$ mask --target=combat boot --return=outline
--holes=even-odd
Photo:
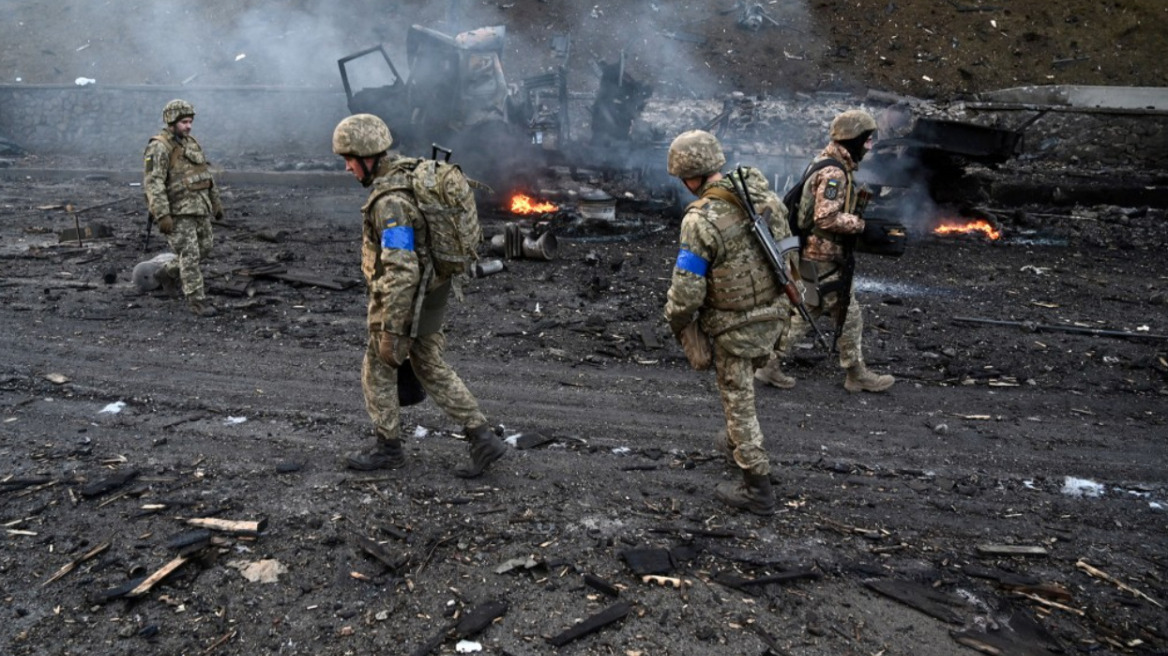
[[[726,458],[729,464],[737,466],[733,453],[734,449],[729,442],[728,433],[726,429],[722,429],[714,436],[713,443],[715,449],[718,453]]]
[[[203,317],[213,317],[218,315],[218,311],[216,307],[204,299],[199,300],[189,300],[189,306],[191,310],[196,316]]]
[[[778,357],[772,359],[762,368],[757,370],[753,376],[756,380],[780,389],[791,389],[796,385],[796,380],[792,377],[782,372],[781,361]]]
[[[379,440],[374,447],[361,451],[351,453],[346,456],[345,463],[348,468],[361,471],[368,471],[380,469],[396,469],[405,465],[405,457],[401,440]]]
[[[769,475],[752,474],[748,470],[743,470],[744,481],[740,483],[729,482],[718,485],[715,491],[715,498],[732,507],[748,511],[757,515],[765,516],[774,514],[776,506],[773,490]]]
[[[479,476],[494,462],[506,454],[506,446],[493,431],[489,425],[485,424],[474,429],[467,429],[471,467],[457,469],[454,474],[464,478],[471,478]]]
[[[844,384],[845,389],[850,392],[883,392],[892,386],[895,381],[893,375],[883,374],[877,374],[869,370],[862,362],[847,369],[847,374]]]

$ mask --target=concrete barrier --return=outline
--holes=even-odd
[[[194,104],[197,114],[193,132],[213,161],[255,153],[272,154],[331,154],[331,133],[337,122],[348,114],[343,90],[323,88],[141,86],[109,86],[98,84],[84,86],[0,84],[0,134],[32,153],[96,156],[113,161],[125,161],[129,169],[140,163],[147,140],[162,128],[161,109],[171,99],[182,98]]]

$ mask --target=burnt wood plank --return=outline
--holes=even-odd
[[[960,599],[920,584],[908,581],[880,579],[865,581],[866,586],[877,592],[918,610],[934,618],[948,623],[959,624],[963,622],[961,617],[952,607],[965,605]]]
[[[80,488],[79,493],[86,498],[94,498],[100,496],[125,485],[137,478],[140,474],[139,470],[135,469],[131,469],[116,474],[101,480],[91,483]]]
[[[619,589],[610,583],[592,574],[586,573],[583,576],[584,583],[588,586],[598,591],[611,597],[619,597],[620,593]]]
[[[631,609],[631,603],[622,601],[614,604],[567,630],[553,637],[549,641],[553,646],[560,647],[572,641],[595,632],[608,625],[618,621],[627,616]]]
[[[372,539],[363,535],[357,534],[356,539],[363,551],[372,556],[391,570],[396,572],[409,561],[409,557],[404,555],[396,557],[389,553],[387,549]]]
[[[186,519],[188,525],[242,536],[255,537],[266,528],[267,522],[266,518],[252,521],[248,520],[230,520],[208,517]]]
[[[132,598],[139,597],[147,593],[156,585],[163,580],[189,560],[188,556],[179,556],[174,559],[155,572],[144,579],[136,586],[125,593],[125,597]]]
[[[455,629],[456,635],[460,638],[466,638],[477,634],[484,630],[497,619],[505,614],[509,607],[507,602],[500,600],[494,600],[477,605],[461,617]]]

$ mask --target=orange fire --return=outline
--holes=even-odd
[[[969,234],[980,232],[990,239],[995,240],[1000,239],[1003,234],[987,221],[978,219],[961,223],[953,221],[946,221],[934,228],[933,233],[939,235],[962,234]]]
[[[538,201],[524,194],[516,194],[511,201],[510,211],[515,214],[534,214],[554,212],[560,209],[555,204],[544,201]]]

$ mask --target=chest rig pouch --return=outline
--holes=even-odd
[[[210,166],[199,144],[191,137],[187,137],[188,145],[156,137],[152,139],[164,143],[169,149],[169,166],[167,190],[173,201],[185,195],[210,189],[213,185],[213,177],[209,170]]]

